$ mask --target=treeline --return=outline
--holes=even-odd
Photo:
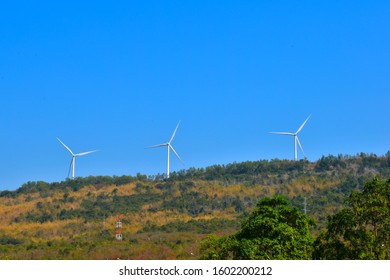
[[[227,184],[238,183],[244,183],[249,185],[258,184],[269,185],[280,184],[281,180],[286,181],[290,181],[304,175],[307,176],[313,175],[320,176],[325,179],[339,177],[358,177],[362,175],[368,175],[365,177],[371,177],[376,175],[385,177],[390,175],[390,151],[384,156],[378,156],[374,154],[369,154],[361,153],[355,156],[344,155],[332,156],[334,155],[324,156],[316,162],[310,162],[306,160],[295,161],[274,159],[270,160],[250,161],[238,163],[233,163],[225,165],[214,165],[204,168],[191,168],[170,173],[170,178],[164,180],[171,181],[199,180],[214,181],[222,181]],[[146,175],[138,173],[136,176],[122,175],[124,176],[100,176],[78,177],[73,180],[67,179],[61,182],[48,183],[43,181],[25,183],[21,187],[14,191],[5,190],[0,192],[0,197],[14,197],[20,194],[32,193],[37,192],[48,195],[53,191],[62,190],[70,190],[77,191],[83,187],[92,185],[98,188],[113,185],[119,186],[137,181],[146,182],[160,181],[164,179],[164,174],[150,175]]]
[[[275,177],[288,174],[291,179],[303,174],[312,175],[316,175],[320,174],[337,176],[342,174],[355,175],[369,173],[373,175],[386,176],[390,175],[390,151],[384,156],[378,156],[374,154],[369,154],[361,153],[355,156],[344,155],[332,156],[334,155],[322,156],[317,162],[310,162],[306,160],[295,161],[275,159],[273,160],[250,161],[239,163],[233,163],[225,165],[215,165],[204,168],[192,168],[171,173],[171,179],[180,180],[190,179],[207,180],[225,180],[229,182],[233,181],[251,183],[269,183],[271,174]]]
[[[0,192],[0,197],[15,197],[21,194],[25,194],[40,193],[42,197],[46,197],[53,193],[51,192],[62,191],[77,191],[84,187],[89,186],[94,186],[99,189],[108,186],[114,185],[118,186],[123,185],[137,181],[147,181],[148,179],[146,175],[137,174],[136,176],[130,176],[126,175],[120,176],[99,176],[77,177],[73,180],[69,179],[64,180],[66,181],[49,183],[42,181],[32,182],[30,181],[24,184],[19,188],[14,191],[5,190]]]

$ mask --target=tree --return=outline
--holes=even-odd
[[[315,250],[313,256],[316,259],[373,259],[377,260],[390,259],[389,239],[390,235],[390,179],[383,181],[376,177],[365,184],[362,191],[353,191],[346,202],[347,207],[335,214],[328,217],[327,231],[321,234],[317,239],[315,243]]]
[[[239,260],[274,259],[311,259],[313,239],[309,230],[309,225],[313,225],[314,221],[302,213],[285,198],[281,196],[275,196],[271,198],[264,198],[257,203],[257,208],[242,222],[240,231],[231,236],[218,238],[214,237],[210,237],[201,244],[202,259],[225,259],[230,258]]]
[[[232,258],[231,249],[232,245],[231,238],[227,236],[220,237],[214,234],[210,234],[203,242],[202,240],[200,250],[202,254],[201,259],[206,260],[223,260],[230,259]]]

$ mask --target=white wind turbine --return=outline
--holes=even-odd
[[[96,150],[80,153],[74,154],[70,148],[68,147],[57,137],[57,139],[69,152],[72,156],[72,157],[68,174],[68,178],[71,171],[72,169],[72,179],[74,179],[75,169],[75,160],[77,156],[82,156],[98,151]]]
[[[310,114],[309,116],[303,123],[295,133],[287,132],[271,132],[269,133],[275,134],[293,136],[294,138],[294,159],[296,162],[298,157],[297,154],[297,144],[298,144],[301,150],[303,155],[305,156],[303,149],[298,137],[298,133],[302,130],[306,123],[309,119],[311,116]]]
[[[169,178],[170,170],[170,150],[174,151],[173,152],[180,161],[184,164],[183,162],[171,144],[172,141],[175,135],[180,123],[180,121],[179,121],[169,141],[165,143],[152,146],[148,147],[149,148],[155,148],[163,146],[167,146],[167,178]]]

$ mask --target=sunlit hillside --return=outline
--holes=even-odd
[[[57,183],[29,182],[14,191],[0,191],[0,259],[195,259],[199,258],[199,243],[210,234],[228,234],[237,230],[242,220],[262,197],[278,194],[285,196],[306,213],[317,221],[317,226],[312,228],[313,235],[317,234],[324,226],[327,216],[340,208],[342,202],[352,190],[361,188],[364,182],[371,179],[375,176],[390,177],[390,154],[383,156],[361,154],[354,156],[323,157],[316,162],[279,160],[235,163],[223,166],[217,165],[202,169],[193,168],[172,173],[170,179],[164,179],[160,176],[148,177],[143,175],[114,177],[98,177],[78,178]],[[115,240],[115,228],[118,214],[124,214],[122,231],[123,241]]]

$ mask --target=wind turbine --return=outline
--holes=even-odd
[[[180,123],[180,121],[179,121],[169,141],[165,143],[152,146],[148,147],[149,148],[155,148],[165,146],[167,146],[167,178],[169,178],[170,170],[170,150],[172,150],[172,151],[180,161],[184,164],[184,163],[179,156],[171,144],[172,141],[175,135]]]
[[[75,161],[77,156],[82,156],[98,151],[96,150],[80,153],[74,154],[70,148],[68,147],[57,137],[57,139],[69,152],[72,156],[72,157],[68,174],[68,178],[71,171],[72,169],[72,179],[74,179],[75,169]]]
[[[307,119],[306,119],[295,133],[287,132],[271,132],[269,133],[275,134],[293,136],[294,138],[294,160],[297,161],[297,144],[298,144],[301,150],[303,155],[305,156],[303,149],[298,137],[298,133],[302,130],[306,123],[309,119],[311,116],[310,114]]]

